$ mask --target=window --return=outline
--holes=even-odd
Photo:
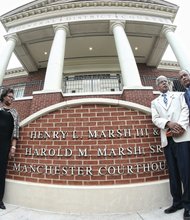
[[[120,75],[118,74],[113,73],[111,74],[95,74],[87,75],[68,76],[64,78],[64,86],[63,91],[66,93],[76,93],[95,92],[107,92],[111,91],[111,92],[115,91],[119,91],[121,90]]]
[[[0,87],[0,95],[1,93],[2,92],[4,88],[8,88],[8,87],[13,89],[14,91],[14,98],[20,98],[24,96],[25,86],[26,85],[21,84],[23,85],[9,86],[10,85]]]
[[[14,92],[14,96],[15,98],[19,98],[24,97],[25,85],[19,85],[21,86],[18,85],[14,87],[13,86]]]

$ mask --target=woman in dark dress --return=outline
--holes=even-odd
[[[9,158],[14,157],[15,153],[17,140],[19,136],[19,119],[17,111],[13,108],[11,106],[14,99],[14,94],[13,89],[7,88],[9,89],[4,89],[1,94],[0,99],[1,103],[0,104],[0,209],[6,209],[6,208],[2,200],[3,200],[4,193],[5,189],[5,184],[6,172],[8,160]]]

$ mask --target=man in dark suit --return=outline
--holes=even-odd
[[[184,94],[186,102],[190,110],[190,73],[186,70],[182,70],[180,71],[179,72],[179,80],[182,85],[186,88],[186,90]]]
[[[160,128],[161,142],[161,146],[163,147],[166,160],[168,167],[169,178],[170,186],[170,191],[173,199],[173,203],[171,207],[167,208],[164,212],[168,214],[175,212],[180,209],[184,208],[184,216],[183,214],[185,220],[190,220],[190,137],[189,114],[189,110],[184,97],[183,93],[179,92],[169,92],[169,86],[168,79],[164,76],[160,76],[156,79],[156,83],[161,94],[155,99],[151,103],[152,120],[155,125]]]

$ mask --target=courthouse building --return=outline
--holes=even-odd
[[[176,27],[173,23],[179,7],[166,1],[156,0],[36,0],[13,10],[1,16],[1,21],[7,32],[5,46],[1,54],[0,73],[0,82],[1,88],[9,86],[14,88],[16,97],[14,104],[20,115],[20,136],[17,147],[15,158],[9,161],[6,184],[5,202],[40,209],[73,213],[111,213],[132,212],[138,210],[145,210],[168,205],[171,199],[169,191],[167,169],[163,152],[160,146],[160,136],[159,131],[151,122],[150,102],[159,94],[155,85],[155,78],[159,75],[168,76],[171,82],[171,90],[182,90],[177,80],[177,74],[180,69],[190,70],[190,63],[182,44],[175,32]],[[13,51],[24,67],[7,70],[8,64]],[[168,44],[172,49],[178,62],[161,61]]]

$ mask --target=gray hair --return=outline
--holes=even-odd
[[[168,81],[167,77],[166,77],[162,75],[156,78],[156,85],[158,86],[160,82],[164,80],[168,82]]]
[[[183,70],[185,69],[181,70],[180,69],[179,73],[183,73],[190,74],[188,70]]]

